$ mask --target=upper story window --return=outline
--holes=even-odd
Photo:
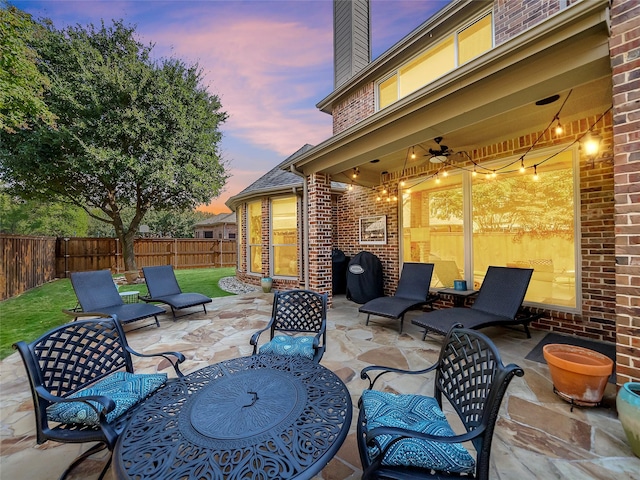
[[[382,109],[427,84],[492,48],[493,42],[492,13],[488,13],[451,34],[407,62],[377,83],[377,97],[378,109]]]

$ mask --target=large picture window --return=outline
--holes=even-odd
[[[576,197],[574,173],[574,151],[567,151],[552,157],[527,158],[527,164],[537,164],[538,180],[534,179],[532,172],[520,173],[517,168],[508,173],[500,173],[493,178],[484,175],[472,176],[470,172],[461,170],[438,183],[431,177],[411,186],[411,192],[402,195],[403,261],[431,262],[435,264],[432,285],[449,287],[455,278],[465,279],[477,288],[481,285],[488,266],[508,266],[533,269],[533,275],[525,298],[527,302],[573,309],[577,307],[576,285],[577,267],[576,250]]]
[[[271,230],[272,236],[271,243],[273,251],[273,269],[274,275],[285,276],[298,276],[298,258],[297,241],[298,237],[297,218],[297,197],[293,197],[275,198],[271,200],[271,215],[272,223]]]
[[[249,271],[253,273],[262,273],[262,220],[261,201],[255,201],[257,202],[252,202],[247,205],[247,224],[248,228],[247,237],[249,260],[248,259]]]

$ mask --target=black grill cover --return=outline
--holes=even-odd
[[[362,251],[354,256],[350,261],[348,265],[347,278],[347,291],[346,295],[348,299],[360,304],[364,304],[370,300],[383,296],[383,285],[382,264],[378,257],[371,253],[366,251]]]

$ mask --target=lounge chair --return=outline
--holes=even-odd
[[[174,321],[177,319],[176,314],[176,310],[202,305],[206,314],[206,304],[212,302],[212,299],[204,295],[197,293],[183,293],[178,284],[172,265],[165,266],[143,267],[143,271],[149,294],[150,295],[141,297],[142,301],[163,303],[169,305],[171,309]],[[192,312],[181,316],[187,315],[197,312]]]
[[[326,320],[328,295],[301,289],[275,292],[271,319],[266,327],[254,333],[249,341],[253,348],[253,354],[268,354],[301,356],[319,363],[326,349]],[[261,334],[269,331],[269,341],[259,346],[259,339]]]
[[[531,321],[541,318],[542,314],[532,314],[528,312],[519,312],[527,290],[533,271],[532,269],[490,266],[487,272],[478,294],[471,308],[458,307],[436,310],[421,315],[411,320],[413,324],[425,329],[423,339],[424,340],[428,332],[432,331],[445,336],[453,326],[458,326],[470,329],[478,329],[491,326],[516,325],[521,323],[528,338],[531,337],[528,326]]]
[[[78,272],[71,273],[71,282],[82,311],[62,310],[77,319],[79,317],[102,317],[115,315],[122,325],[147,318],[154,317],[156,325],[159,327],[157,315],[164,314],[165,310],[157,306],[144,303],[125,303],[119,294],[109,270]]]
[[[399,332],[402,333],[403,327],[404,315],[408,310],[420,307],[429,304],[433,310],[432,304],[439,297],[430,295],[429,289],[434,268],[434,264],[428,263],[404,263],[397,289],[393,296],[389,296],[379,297],[369,301],[359,308],[359,312],[367,314],[366,326],[369,324],[370,315],[373,315],[400,320],[399,328]]]
[[[524,376],[524,370],[515,364],[504,365],[494,344],[480,332],[463,329],[453,329],[446,338],[437,363],[423,370],[411,371],[379,366],[369,366],[361,371],[360,377],[369,381],[369,388],[363,392],[358,405],[360,411],[357,423],[357,443],[363,470],[362,479],[439,479],[462,478],[489,479],[492,438],[501,403],[508,386],[514,376]],[[434,372],[433,397],[409,394],[397,394],[371,389],[382,376],[390,373],[396,379],[398,374],[417,375],[424,374]],[[454,409],[450,415],[443,415],[443,400]],[[467,450],[463,442],[471,442],[474,450]],[[421,377],[416,376],[412,383],[420,382]],[[450,425],[448,419],[453,417],[457,420]]]

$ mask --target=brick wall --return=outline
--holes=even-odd
[[[371,115],[375,112],[375,93],[374,84],[370,83],[362,87],[347,98],[333,107],[332,113],[333,123],[333,134],[335,135],[345,130]]]
[[[495,0],[494,5],[495,45],[499,45],[539,23],[543,21],[552,15],[557,13],[562,9],[581,0]],[[563,4],[567,6],[562,7]]]
[[[546,317],[532,325],[537,328],[615,343],[615,270],[613,210],[614,204],[613,166],[611,162],[612,136],[612,117],[610,113],[599,120],[593,130],[598,132],[603,139],[601,149],[605,153],[596,161],[592,162],[585,158],[580,158],[580,195],[581,201],[580,218],[582,237],[581,243],[583,292],[581,314],[545,310]],[[398,281],[400,250],[398,207],[396,202],[376,202],[377,191],[356,187],[338,200],[338,211],[337,246],[350,256],[362,250],[368,250],[381,258],[385,280],[385,294],[394,293]],[[532,132],[514,139],[485,146],[469,153],[479,164],[505,157],[522,155],[539,136],[541,132]],[[381,214],[387,215],[387,245],[359,245],[359,217]],[[538,140],[537,148],[565,145],[578,139],[600,117],[592,116],[579,121],[563,124],[565,132],[559,137],[549,132]],[[404,169],[405,176],[415,177],[434,174],[430,163],[419,169]],[[384,180],[389,184],[397,184],[401,171],[390,173]]]
[[[640,381],[640,19],[640,3],[636,0],[614,0],[611,9],[611,24],[610,53],[613,72],[613,113],[615,201],[615,226],[617,231],[615,253],[617,260],[616,281],[617,305],[616,309],[617,351],[616,375],[618,385],[631,381]]]
[[[309,288],[314,291],[332,294],[332,263],[331,259],[332,247],[332,235],[333,231],[332,222],[333,218],[330,180],[328,176],[323,174],[313,174],[307,177],[308,184],[309,206],[309,236],[310,240],[309,251]]]
[[[346,255],[351,257],[364,250],[371,252],[380,259],[383,267],[384,288],[385,294],[390,295],[395,291],[399,276],[399,243],[398,206],[397,202],[376,201],[377,194],[374,190],[357,187],[349,191],[338,200],[338,210],[340,214],[337,219],[337,247],[344,251]],[[364,245],[359,243],[359,218],[375,215],[386,215],[387,229],[387,245]]]

